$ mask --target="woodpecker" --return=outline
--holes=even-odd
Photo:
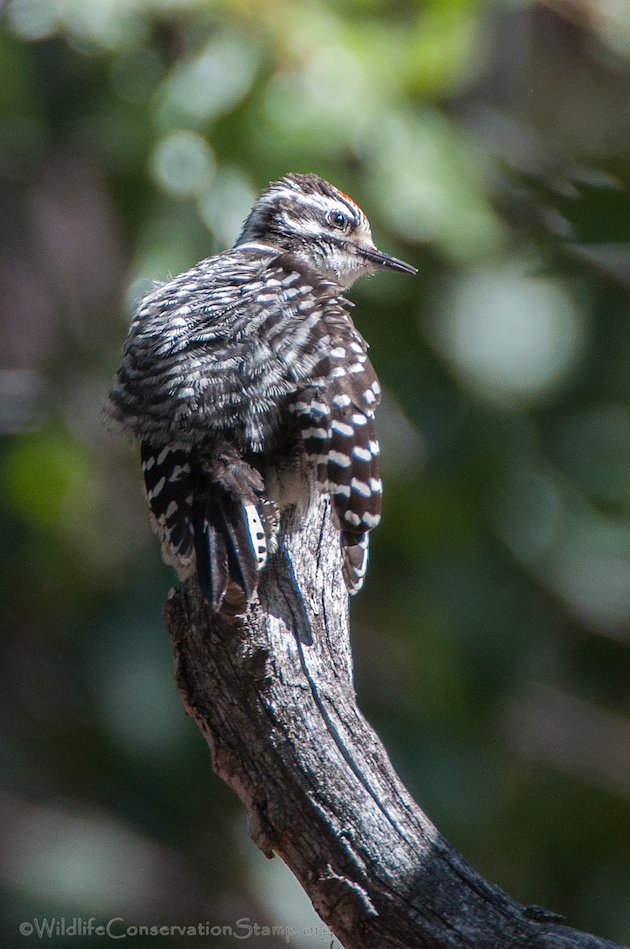
[[[290,174],[269,185],[253,207],[234,246],[151,291],[138,306],[108,399],[108,414],[119,426],[140,440],[143,476],[152,525],[161,542],[163,556],[183,580],[195,573],[212,612],[220,612],[228,586],[237,585],[248,604],[256,592],[259,574],[276,546],[284,502],[276,487],[290,473],[331,497],[343,555],[343,575],[350,594],[360,590],[367,568],[369,532],[380,522],[382,488],[374,416],[381,388],[367,354],[367,344],[352,323],[344,293],[358,277],[383,269],[414,274],[417,269],[376,249],[366,216],[351,198],[315,174]]]

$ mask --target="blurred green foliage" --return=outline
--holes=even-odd
[[[134,305],[147,287],[230,244],[259,189],[287,171],[316,171],[351,193],[369,214],[378,244],[419,266],[417,280],[382,275],[353,289],[357,319],[386,390],[379,422],[384,444],[385,516],[375,538],[367,588],[352,606],[358,697],[410,788],[441,829],[477,868],[521,900],[550,906],[576,925],[624,942],[630,938],[630,260],[630,12],[623,4],[529,3],[524,0],[343,0],[8,0],[0,33],[0,523],[2,630],[3,877],[7,892],[3,944],[26,944],[17,923],[37,917],[122,916],[130,923],[313,923],[280,867],[266,864],[247,841],[240,803],[211,773],[206,747],[177,701],[159,608],[172,581],[147,526],[135,450],[103,429],[100,411]],[[323,945],[322,934],[294,940],[297,946]],[[215,936],[209,945],[232,946],[233,938]]]

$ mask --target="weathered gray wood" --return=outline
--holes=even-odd
[[[325,497],[308,512],[285,517],[285,554],[279,554],[262,574],[260,600],[245,618],[212,618],[192,581],[173,594],[164,611],[174,646],[177,684],[185,706],[209,742],[215,771],[238,793],[246,807],[251,837],[265,854],[282,856],[310,897],[318,913],[347,949],[411,949],[415,947],[527,947],[612,949],[613,943],[564,927],[553,913],[534,907],[523,907],[477,874],[444,839],[412,799],[394,771],[383,746],[357,708],[353,686],[347,598],[341,577],[339,543]]]

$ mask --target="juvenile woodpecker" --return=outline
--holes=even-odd
[[[358,277],[383,269],[415,274],[415,268],[376,249],[367,218],[353,200],[315,174],[290,174],[269,186],[254,205],[233,248],[209,258],[149,293],[142,301],[133,320],[109,398],[108,413],[121,427],[140,439],[143,474],[152,525],[160,539],[164,558],[183,579],[195,573],[212,612],[220,611],[228,585],[236,584],[248,603],[255,594],[259,576],[273,547],[270,506],[282,521],[282,498],[269,496],[279,470],[291,470],[331,496],[343,554],[343,575],[350,594],[360,590],[366,574],[369,532],[379,523],[382,491],[374,416],[381,392],[367,353],[367,344],[355,328],[343,293]]]

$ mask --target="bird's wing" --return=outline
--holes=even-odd
[[[355,327],[341,300],[329,300],[323,323],[328,325],[328,336],[324,341],[324,354],[314,369],[310,384],[299,390],[292,405],[307,453],[316,468],[318,480],[331,495],[335,513],[339,523],[344,560],[344,576],[349,592],[354,593],[361,589],[367,568],[369,531],[380,523],[382,488],[379,470],[379,446],[373,414],[380,400],[380,386],[367,354],[367,346]]]

